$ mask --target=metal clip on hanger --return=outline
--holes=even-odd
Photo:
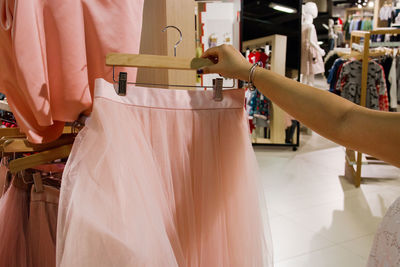
[[[221,78],[215,78],[217,79],[213,79],[213,98],[214,100],[219,102],[222,101],[223,97],[222,91],[223,89],[223,79]]]
[[[150,55],[134,55],[114,53],[112,54],[108,54],[106,60],[106,65],[112,66],[113,70],[113,82],[118,84],[118,95],[125,96],[127,84],[144,85],[150,86],[171,87],[202,88],[212,88],[215,101],[222,101],[222,89],[235,89],[235,80],[233,86],[223,87],[223,79],[221,78],[213,79],[213,86],[207,86],[180,85],[168,84],[144,83],[129,82],[127,79],[127,72],[120,72],[118,82],[115,78],[115,66],[141,67],[146,68],[180,69],[185,70],[195,70],[205,66],[214,65],[209,59],[199,58],[188,59],[182,58],[176,58],[176,51],[177,47],[181,42],[183,38],[182,33],[176,26],[167,26],[161,31],[164,32],[169,28],[175,28],[179,33],[180,37],[178,41],[174,46],[174,57]]]
[[[118,88],[118,95],[123,96],[127,95],[126,94],[127,80],[127,72],[121,72],[119,73]],[[114,70],[113,72],[113,79],[114,77]]]

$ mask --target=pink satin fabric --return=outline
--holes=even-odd
[[[27,236],[28,214],[28,195],[27,191],[16,186],[12,183],[6,192],[0,199],[0,266],[15,267],[29,267],[27,253],[28,247],[26,238]]]
[[[247,117],[244,108],[244,90],[225,90],[223,102],[213,101],[211,91],[192,91],[129,87],[126,96],[118,96],[113,85],[99,78],[96,83],[93,111],[84,128],[78,135],[64,171],[60,198],[57,234],[57,267],[120,266],[183,267],[263,267],[272,266],[272,251],[268,223],[265,216],[265,200],[262,196],[262,187],[257,180],[257,165],[248,134]]]
[[[59,190],[50,186],[43,185],[44,191],[40,192],[35,192],[35,187],[27,184],[20,178],[14,177],[12,182],[6,192],[0,199],[0,266],[9,267],[56,267],[56,230],[58,211],[58,206]],[[27,206],[30,200],[30,207]]]
[[[28,241],[29,253],[28,257],[30,267],[56,267],[56,239],[57,217],[58,211],[59,189],[44,185],[44,191],[39,193],[35,191],[34,187],[31,188],[30,203],[30,214],[28,226]]]
[[[0,198],[5,193],[7,188],[8,188],[7,182],[7,178],[8,168],[6,164],[8,163],[8,159],[6,157],[2,157],[4,158],[1,158],[0,167]]]
[[[94,79],[101,77],[112,82],[112,68],[105,66],[105,54],[112,52],[139,53],[143,6],[143,0],[120,0],[116,1],[106,0],[72,0],[68,1],[60,0],[47,1],[43,0],[20,1],[16,0],[0,0],[0,89],[6,95],[11,108],[21,129],[28,137],[29,141],[36,143],[48,142],[56,139],[60,136],[65,122],[71,122],[77,119],[80,113],[90,113],[93,97]],[[134,80],[136,76],[136,68],[119,68],[128,73],[129,80]]]

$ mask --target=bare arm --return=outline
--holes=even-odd
[[[257,68],[254,77],[254,83],[259,90],[288,113],[312,129],[325,137],[341,145],[372,155],[396,166],[400,167],[400,113],[395,113],[376,111],[361,107],[334,94],[302,84],[265,69]],[[248,81],[249,70],[251,66],[233,46],[224,45],[207,50],[204,56],[213,60],[217,64],[203,69],[203,73],[218,73],[225,77],[235,78]]]

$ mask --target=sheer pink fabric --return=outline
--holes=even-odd
[[[26,191],[16,187],[16,186],[12,183],[0,200],[0,266],[15,267],[27,267],[27,249],[26,232],[28,220],[28,207],[27,203],[28,199],[28,195]]]
[[[143,6],[143,0],[120,0],[116,1],[104,0],[54,0],[50,1],[42,0],[19,1],[15,0],[0,0],[0,87],[2,92],[6,94],[10,106],[22,131],[27,135],[29,140],[35,143],[48,142],[56,139],[60,136],[65,122],[70,122],[76,120],[80,113],[91,111],[94,85],[95,78],[103,77],[112,82],[112,68],[105,66],[105,54],[112,52],[139,53]],[[128,73],[131,80],[136,77],[136,68],[122,68]]]
[[[244,92],[240,90],[224,91],[224,101],[214,102],[210,91],[171,90],[129,87],[127,96],[121,97],[115,93],[113,85],[99,79],[96,83],[94,106],[92,114],[84,129],[79,133],[64,172],[60,200],[57,235],[57,267],[115,266],[210,267],[251,267],[272,266],[272,249],[269,242],[269,229],[265,215],[265,202],[256,177],[257,171],[256,161],[248,135],[248,126],[244,108]]]
[[[57,217],[58,211],[59,189],[44,185],[44,191],[39,193],[35,191],[35,187],[31,187],[30,204],[30,214],[28,226],[28,230],[29,264],[30,267],[56,267],[56,239]]]

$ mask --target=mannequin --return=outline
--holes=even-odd
[[[336,42],[336,38],[337,40],[338,36],[335,32],[334,25],[334,21],[333,19],[329,19],[328,21],[328,25],[324,24],[323,25],[328,31],[329,47],[329,51],[334,50],[334,47],[335,49],[337,43]]]
[[[314,75],[320,73],[324,73],[324,64],[322,58],[325,54],[325,50],[321,49],[318,43],[316,31],[315,27],[313,23],[313,19],[317,17],[318,11],[316,4],[313,2],[309,2],[303,5],[302,30],[302,57],[301,66],[302,82],[309,85],[314,86]]]

